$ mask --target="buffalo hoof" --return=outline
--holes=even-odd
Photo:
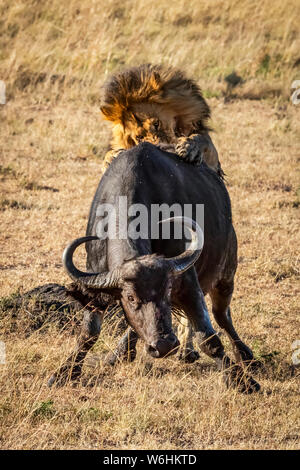
[[[239,363],[241,361],[248,372],[254,372],[262,368],[264,364],[260,361],[254,358],[253,354],[250,348],[244,344],[243,344],[237,352],[236,355],[236,359]]]
[[[48,387],[50,388],[54,386],[58,388],[64,386],[68,382],[69,378],[67,374],[63,375],[61,375],[53,374],[50,378],[47,383]]]
[[[235,365],[230,368],[226,369],[223,373],[223,377],[226,385],[229,388],[235,388],[240,392],[246,394],[251,394],[260,390],[260,386],[258,382],[255,381],[252,377],[245,373],[245,371],[239,365]]]
[[[61,387],[65,385],[71,380],[74,384],[78,383],[80,377],[81,371],[82,370],[78,370],[75,368],[72,369],[68,366],[66,366],[61,368],[58,372],[54,373],[50,378],[47,383],[47,384],[50,389],[53,385],[54,386],[58,388]]]
[[[104,365],[108,365],[113,366],[118,362],[127,362],[129,363],[134,361],[136,357],[136,350],[129,350],[131,351],[126,351],[126,354],[122,353],[123,354],[119,354],[115,352],[112,352],[107,355],[104,360]]]
[[[59,380],[59,379],[56,374],[53,374],[50,378],[47,383],[48,387],[50,388],[54,386],[58,387],[61,386],[65,385],[65,384],[67,380]]]
[[[200,358],[200,355],[198,351],[191,349],[186,349],[179,354],[178,359],[186,363],[193,363],[196,361]]]
[[[244,366],[248,372],[256,372],[264,368],[264,366],[263,362],[259,360],[253,359],[254,360],[247,361],[243,361]]]

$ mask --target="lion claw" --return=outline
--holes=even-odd
[[[203,146],[198,147],[200,146],[196,139],[187,137],[182,137],[178,139],[178,142],[175,148],[175,152],[184,160],[187,162],[192,163],[197,166],[201,164],[203,160]]]

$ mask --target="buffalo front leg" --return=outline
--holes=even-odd
[[[133,362],[136,356],[136,345],[138,340],[138,336],[136,332],[130,327],[129,327],[124,334],[118,344],[116,349],[108,354],[105,359],[105,364],[114,365],[118,361],[122,361]]]
[[[260,389],[259,385],[253,378],[246,374],[243,368],[239,365],[234,363],[225,353],[223,345],[215,330],[213,329],[204,297],[204,295],[200,287],[194,267],[185,273],[180,298],[184,309],[195,330],[195,337],[199,344],[201,350],[215,361],[219,370],[223,372],[224,379],[227,386],[234,386],[240,391],[246,393],[251,393]]]
[[[77,343],[75,349],[60,368],[52,375],[48,382],[48,386],[50,387],[54,384],[57,386],[62,386],[69,381],[76,381],[80,378],[83,362],[88,352],[97,341],[101,328],[103,316],[103,312],[97,310],[93,311],[85,310],[80,336],[77,339]]]

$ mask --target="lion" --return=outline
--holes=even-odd
[[[103,88],[103,95],[100,109],[103,117],[112,123],[112,138],[109,150],[105,157],[106,167],[122,150],[131,148],[143,141],[148,141],[168,151],[174,152],[187,162],[200,165],[202,160],[222,178],[223,174],[216,149],[208,133],[211,129],[206,125],[210,117],[210,109],[204,98],[198,85],[178,70],[160,65],[143,64],[137,67],[132,67],[113,76],[106,82]]]

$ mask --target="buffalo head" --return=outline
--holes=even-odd
[[[161,222],[177,222],[184,223],[191,233],[191,243],[187,250],[178,256],[171,258],[167,258],[151,254],[139,257],[125,262],[120,266],[111,271],[103,273],[86,273],[78,270],[74,265],[72,260],[75,249],[81,244],[99,238],[94,236],[83,237],[75,240],[64,250],[63,261],[66,271],[73,280],[88,288],[103,290],[118,290],[128,323],[145,342],[148,353],[152,356],[157,358],[175,353],[180,343],[172,330],[170,295],[171,296],[172,276],[182,274],[194,264],[200,255],[203,245],[203,236],[200,227],[193,221],[184,217],[174,217]]]

